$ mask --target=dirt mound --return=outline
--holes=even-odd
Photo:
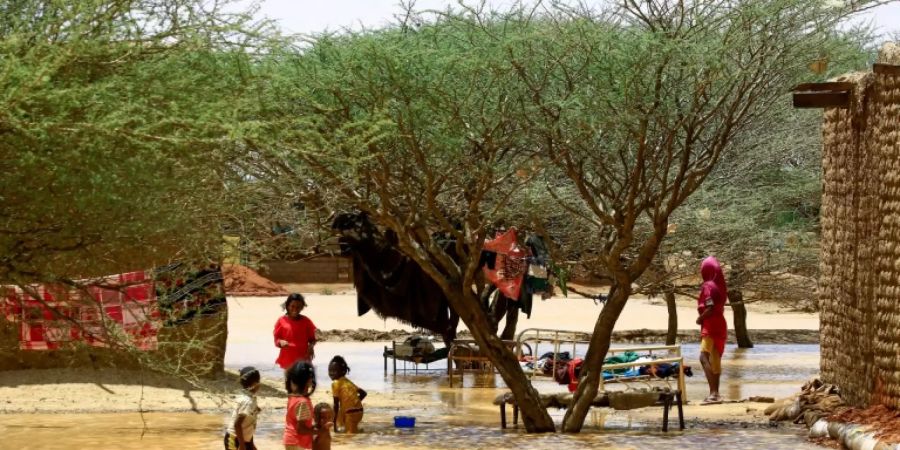
[[[272,296],[287,295],[288,293],[282,286],[268,279],[263,277],[253,270],[245,266],[239,265],[223,265],[222,270],[226,293],[233,296]]]
[[[900,443],[900,411],[890,409],[882,405],[877,405],[864,409],[860,409],[854,408],[831,417],[830,420],[833,420],[871,426],[875,432],[875,437],[886,442],[896,443]]]

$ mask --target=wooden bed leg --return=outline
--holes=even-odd
[[[500,403],[500,411],[501,425],[501,429],[505,429],[507,428],[506,415],[506,402],[504,401]]]
[[[665,393],[663,399],[663,410],[662,429],[663,433],[668,431],[669,414],[669,409],[672,403],[672,393]]]
[[[684,422],[683,409],[682,407],[683,403],[682,397],[682,393],[680,391],[675,394],[675,399],[677,403],[678,414],[679,420],[679,424],[680,430],[684,430],[685,426]]]
[[[384,346],[384,351],[383,355],[384,363],[384,374],[386,377],[387,373],[387,361],[388,357],[387,355],[388,347],[386,346]]]
[[[513,426],[517,428],[519,413],[519,409],[516,402],[513,406]]]

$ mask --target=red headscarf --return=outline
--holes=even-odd
[[[708,256],[701,262],[701,275],[704,281],[713,281],[724,298],[727,299],[727,287],[724,275],[720,264],[714,256]]]

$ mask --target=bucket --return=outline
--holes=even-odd
[[[394,416],[394,426],[397,428],[413,428],[415,425],[415,417],[403,416]]]

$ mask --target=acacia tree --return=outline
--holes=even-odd
[[[467,15],[448,14],[427,25],[411,14],[405,23],[389,29],[320,37],[300,52],[274,55],[270,66],[262,65],[259,71],[278,74],[264,86],[264,110],[251,112],[269,118],[273,126],[245,144],[253,150],[254,159],[244,164],[259,179],[276,179],[283,189],[329,210],[361,210],[376,224],[395,233],[400,249],[435,279],[482,348],[487,353],[518,400],[528,431],[554,431],[554,425],[512,353],[491,330],[491,320],[475,289],[479,256],[488,228],[500,218],[498,213],[511,195],[528,180],[515,175],[518,168],[539,156],[540,149],[529,142],[521,119],[523,88],[506,60],[505,49],[522,36],[522,25],[487,29],[478,22],[486,16],[474,13]]]
[[[741,2],[625,2],[604,17],[576,11],[558,21],[551,40],[533,42],[523,54],[509,52],[537,107],[531,125],[559,174],[572,183],[550,189],[575,189],[581,202],[568,205],[572,214],[594,225],[600,263],[612,279],[611,294],[596,323],[573,405],[564,416],[563,431],[579,431],[596,392],[613,328],[637,280],[651,264],[666,233],[671,214],[701,185],[722,155],[751,132],[772,104],[784,98],[784,93],[807,76],[807,65],[827,50],[836,25],[852,9],[809,0],[776,0]],[[529,59],[557,61],[551,65],[526,64]]]
[[[671,309],[667,342],[675,343],[678,322],[674,315],[675,294],[696,296],[699,259],[706,255],[715,255],[728,267],[729,303],[734,313],[733,323],[738,346],[745,349],[754,346],[747,328],[745,304],[766,300],[801,310],[816,310],[815,282],[818,271],[818,219],[821,200],[821,153],[820,112],[794,109],[787,95],[752,125],[754,129],[732,145],[734,150],[728,152],[693,196],[671,216],[668,234],[653,265],[638,281],[639,291],[663,295]],[[807,81],[823,81],[848,72],[863,69],[874,50],[866,47],[873,41],[871,31],[863,27],[836,34],[830,38],[832,44],[823,48],[819,60],[828,64],[810,64]]]
[[[255,157],[246,167],[258,167],[255,177],[273,176],[327,209],[355,208],[366,212],[376,224],[395,233],[400,249],[435,279],[515,396],[529,432],[550,431],[555,427],[510,351],[490,331],[490,320],[473,288],[486,229],[510,210],[509,199],[524,190],[540,187],[590,233],[588,240],[562,242],[567,254],[577,254],[579,246],[613,278],[612,294],[597,320],[578,390],[562,426],[565,431],[578,431],[596,393],[612,329],[631,292],[631,284],[643,273],[658,250],[671,214],[701,184],[720,157],[802,74],[807,61],[818,55],[825,36],[848,10],[826,8],[816,0],[785,0],[724,3],[711,1],[623,3],[605,13],[552,6],[540,10],[520,8],[504,13],[465,8],[428,17],[410,13],[394,28],[317,37],[299,51],[277,54],[258,70],[273,75],[260,89],[265,107],[249,111],[268,126],[244,141]]]
[[[78,290],[100,275],[147,269],[174,260],[219,260],[221,251],[220,225],[228,210],[224,157],[235,117],[232,113],[243,93],[242,68],[248,64],[247,50],[256,47],[265,33],[243,13],[225,12],[225,2],[193,0],[42,0],[3,2],[0,8],[0,166],[5,170],[0,185],[0,284],[13,284],[27,290],[35,283],[56,284]],[[125,341],[108,344],[128,347]]]

